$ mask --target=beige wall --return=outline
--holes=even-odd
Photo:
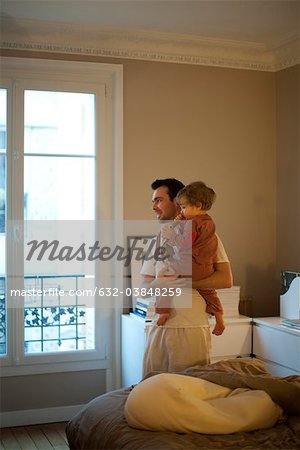
[[[241,286],[243,296],[252,301],[252,308],[247,310],[255,316],[276,314],[278,301],[274,279],[277,275],[275,271],[276,189],[276,153],[275,149],[276,127],[275,100],[275,75],[270,73],[207,67],[132,61],[124,61],[124,94],[125,98],[124,121],[125,128],[124,155],[124,191],[125,219],[153,218],[150,201],[151,195],[150,182],[157,177],[176,177],[186,182],[202,179],[214,187],[217,193],[217,202],[211,211],[232,263],[235,284]]]
[[[300,65],[281,71],[276,74],[277,98],[277,119],[278,123],[277,132],[277,197],[278,201],[277,216],[277,259],[278,271],[283,270],[300,271]]]
[[[91,371],[76,372],[56,373],[40,375],[32,375],[8,377],[1,379],[1,412],[35,409],[40,409],[68,405],[78,405],[85,404],[97,396],[105,392],[105,371],[101,370],[89,370]]]

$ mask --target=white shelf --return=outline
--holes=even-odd
[[[258,358],[266,362],[269,370],[275,375],[286,376],[296,374],[300,374],[300,332],[294,329],[281,325],[282,317],[266,317],[264,318],[257,318],[253,319],[253,354]]]
[[[281,323],[284,319],[280,317],[266,317],[262,318],[253,318],[253,323],[256,325],[261,325],[265,327],[269,327],[275,329],[279,332],[287,333],[289,334],[293,334],[297,336],[300,336],[300,330],[294,329],[296,328],[288,327],[286,326]]]

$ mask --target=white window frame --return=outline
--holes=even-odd
[[[6,88],[8,93],[7,130],[7,197],[6,208],[7,220],[23,220],[23,202],[21,193],[23,192],[23,128],[16,134],[12,134],[13,124],[23,124],[22,109],[11,106],[11,98],[16,99],[23,89],[35,87],[45,88],[45,79],[49,82],[48,89],[78,92],[95,92],[98,99],[96,103],[97,130],[96,143],[96,220],[123,220],[123,67],[119,64],[88,63],[24,58],[2,57],[1,62],[1,87]],[[96,333],[94,350],[32,355],[23,355],[24,328],[23,309],[7,309],[8,345],[8,355],[0,358],[1,376],[9,376],[77,370],[108,369],[112,378],[119,379],[119,319],[120,311],[115,308],[104,310],[95,309]],[[14,276],[20,281],[11,286],[11,277],[7,278],[6,295],[13,289],[23,289],[23,255],[15,254],[18,248],[10,235],[7,239],[6,264],[6,273]],[[117,266],[114,270],[121,271]]]

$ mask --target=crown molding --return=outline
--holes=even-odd
[[[274,71],[277,71],[300,64],[300,37],[291,40],[282,44],[277,46],[277,47],[272,49],[273,54],[275,63],[274,66]]]
[[[1,34],[0,45],[2,49],[23,50],[31,50],[39,52],[45,52],[133,59],[162,62],[200,65],[274,72],[300,63],[300,38],[292,38],[276,47],[272,47],[257,43],[215,39],[211,39],[192,35],[182,35],[141,30],[131,31],[120,29],[105,29],[83,24],[42,21],[23,19],[16,19],[1,17]]]

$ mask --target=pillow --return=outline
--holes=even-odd
[[[242,431],[249,431],[271,427],[278,421],[282,414],[282,410],[272,400],[270,396],[263,391],[253,391],[246,389],[231,389],[197,378],[176,374],[163,373],[146,379],[134,387],[130,393],[125,405],[125,416],[129,425],[137,429],[160,431],[171,431],[181,433],[194,432],[208,434],[227,434]]]

